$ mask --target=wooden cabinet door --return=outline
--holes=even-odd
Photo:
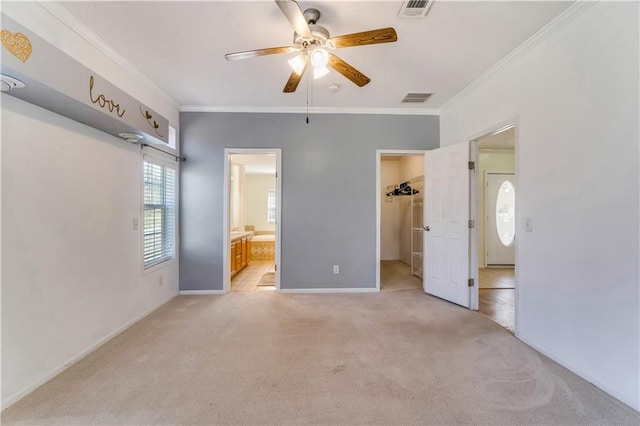
[[[245,238],[246,239],[242,239],[242,247],[241,262],[242,267],[246,266],[247,264],[247,239]]]
[[[247,239],[247,265],[252,259],[252,244],[251,239]]]
[[[237,242],[236,240],[236,256],[235,254],[236,260],[236,270],[239,271],[243,268],[242,261],[242,240],[238,240]]]
[[[238,243],[234,242],[231,245],[231,273],[232,275],[238,271],[236,259],[237,257],[237,244]]]

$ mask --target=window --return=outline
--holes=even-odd
[[[176,169],[156,160],[145,158],[144,163],[144,183],[143,196],[144,210],[143,245],[143,265],[147,268],[175,257],[176,179]]]
[[[276,194],[274,190],[269,190],[267,196],[267,223],[274,224],[276,220]]]
[[[496,227],[500,241],[506,248],[513,243],[515,236],[515,189],[512,183],[508,180],[503,182],[498,192],[496,204]]]

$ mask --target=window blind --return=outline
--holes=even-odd
[[[267,223],[275,223],[276,219],[276,196],[275,191],[271,190],[272,191],[268,191],[267,204]]]
[[[155,162],[151,159],[144,159],[144,191],[143,195],[144,209],[143,252],[143,262],[145,268],[152,266],[175,257],[176,199],[176,169],[159,162]]]

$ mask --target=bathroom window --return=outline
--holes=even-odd
[[[148,268],[175,257],[176,201],[176,169],[170,165],[145,156],[143,168],[144,177],[143,198],[144,207],[143,244],[143,267]]]
[[[270,224],[275,224],[276,218],[276,195],[275,190],[270,190],[267,194],[267,222]]]

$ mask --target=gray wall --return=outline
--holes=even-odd
[[[181,168],[181,197],[180,290],[221,290],[223,285],[222,225],[224,148],[282,148],[282,229],[281,288],[375,288],[376,182],[376,149],[431,149],[439,147],[439,116],[313,114],[308,125],[303,114],[201,113],[187,112],[180,115],[182,153],[188,158]],[[333,264],[340,264],[340,275],[332,275]]]

